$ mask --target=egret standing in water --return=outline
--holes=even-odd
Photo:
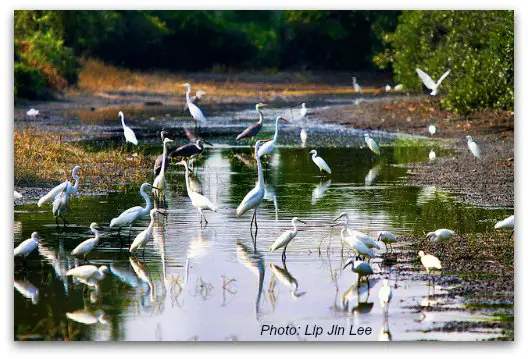
[[[60,192],[55,198],[52,204],[52,214],[54,215],[56,223],[58,227],[58,217],[62,218],[64,227],[67,224],[65,217],[68,211],[69,205],[69,195],[68,186]]]
[[[384,310],[385,315],[388,315],[389,308],[389,304],[392,298],[392,291],[387,279],[383,279],[383,285],[380,289],[378,296],[379,296],[380,303]]]
[[[20,243],[14,250],[14,255],[15,257],[19,256],[23,256],[25,258],[35,249],[38,247],[39,241],[40,240],[39,236],[37,232],[33,232],[30,238]]]
[[[260,140],[255,143],[255,156],[257,163],[257,175],[258,179],[256,184],[254,188],[249,192],[246,195],[242,201],[237,208],[236,213],[236,217],[238,218],[250,209],[254,209],[253,217],[252,217],[250,228],[251,231],[254,221],[257,231],[258,229],[257,220],[256,215],[258,206],[260,205],[264,197],[265,193],[264,181],[261,160],[258,154],[261,147],[265,142]]]
[[[72,178],[75,179],[75,184],[73,185],[67,180],[58,185],[51,190],[44,196],[40,198],[37,204],[40,208],[44,203],[52,202],[57,196],[60,193],[67,188],[70,195],[72,195],[76,193],[78,189],[79,185],[79,177],[76,173],[82,168],[79,166],[75,166],[72,170]]]
[[[385,244],[386,248],[390,246],[390,249],[392,253],[393,247],[392,249],[392,244],[397,242],[397,239],[395,235],[390,232],[386,231],[380,231],[377,239],[378,241],[382,241]]]
[[[125,138],[126,139],[126,143],[130,142],[134,145],[138,145],[138,141],[133,130],[125,124],[124,115],[122,111],[121,110],[118,114],[121,120]]]
[[[148,183],[143,183],[140,188],[140,194],[144,199],[146,203],[145,207],[137,206],[130,208],[123,212],[117,217],[112,219],[110,223],[110,228],[116,228],[116,227],[120,230],[122,227],[129,226],[129,232],[132,225],[136,220],[149,214],[152,207],[151,201],[149,197],[145,192],[146,188],[149,187],[153,188],[155,187]]]
[[[161,153],[156,159],[154,166],[154,177],[158,176],[161,170],[161,166],[164,158],[165,158],[165,164],[164,168],[165,170],[168,168],[170,161],[167,153],[164,157]],[[165,137],[168,133],[167,131],[161,131],[160,136],[161,134],[161,140],[163,145],[165,138]]]
[[[328,172],[326,173],[331,174],[331,169],[323,158],[317,155],[317,151],[315,150],[311,150],[310,153],[312,156],[312,160],[320,170],[320,175],[323,176],[323,171]]]
[[[511,229],[512,231],[511,237],[512,235],[513,237],[514,223],[514,215],[512,215],[508,217],[507,218],[496,223],[494,227],[496,229]]]
[[[206,92],[201,90],[197,90],[194,96],[190,97],[190,100],[193,104],[198,105],[198,104],[201,100],[202,96],[206,94]],[[188,107],[186,102],[184,108],[182,112],[183,112],[187,111]]]
[[[361,87],[358,83],[356,79],[356,77],[353,77],[352,79],[353,83],[353,87],[356,92],[358,93],[362,92],[362,88]]]
[[[189,179],[189,170],[188,166],[187,161],[183,160],[177,163],[179,165],[183,165],[185,168],[185,174],[186,186],[188,195],[191,200],[193,206],[197,209],[200,214],[200,223],[201,225],[204,220],[206,226],[208,222],[203,213],[204,210],[210,210],[216,212],[218,207],[214,204],[205,196],[199,193],[192,191]]]
[[[430,134],[433,135],[436,133],[437,129],[435,125],[429,125],[428,129]]]
[[[473,137],[468,135],[466,137],[468,141],[467,143],[469,148],[471,152],[475,157],[479,159],[481,158],[481,154],[480,149],[476,142],[471,138]]]
[[[174,141],[168,138],[164,138],[163,144],[163,148],[162,161],[160,172],[154,180],[153,185],[154,188],[152,190],[155,197],[159,199],[165,196],[165,172],[167,157],[167,143]]]
[[[291,221],[292,227],[293,225],[293,230],[286,231],[278,237],[269,249],[270,253],[280,248],[283,248],[282,256],[282,260],[285,261],[286,259],[286,250],[289,243],[296,237],[297,233],[297,229],[296,222],[298,222],[306,224],[307,223],[301,220],[294,216]]]
[[[374,252],[363,242],[355,236],[347,236],[346,233],[347,230],[345,226],[341,231],[341,236],[342,242],[346,244],[351,249],[356,253],[356,260],[361,256],[371,258],[375,256]]]
[[[419,251],[418,255],[419,255],[421,262],[424,267],[426,271],[428,276],[430,276],[430,274],[433,270],[438,269],[436,270],[441,270],[442,268],[440,260],[436,257],[432,255],[426,255],[423,251]]]
[[[189,83],[186,83],[181,86],[185,86],[187,88],[186,95],[186,103],[188,108],[191,115],[195,121],[195,123],[206,123],[207,121],[200,108],[193,103],[190,98],[191,86]]]
[[[179,157],[183,157],[187,159],[193,158],[199,156],[204,150],[204,144],[209,144],[207,145],[213,146],[212,144],[202,139],[198,139],[195,143],[191,143],[184,145],[169,153],[169,158]]]
[[[306,107],[306,104],[304,103],[301,104],[300,115],[300,119],[302,119],[307,115],[307,111],[308,111]]]
[[[364,134],[365,140],[365,141],[367,144],[367,145],[372,152],[377,155],[381,155],[380,150],[375,140],[371,138],[369,134],[367,133]]]
[[[258,151],[258,157],[262,157],[267,155],[273,152],[275,148],[278,136],[279,121],[288,122],[286,119],[280,116],[277,116],[275,123],[275,130],[274,137],[270,140],[263,143],[260,147]]]
[[[380,247],[372,237],[366,234],[359,231],[348,228],[349,222],[349,218],[348,213],[342,212],[339,216],[334,219],[334,222],[337,222],[341,218],[345,217],[344,228],[346,231],[347,236],[351,237],[364,243],[369,249],[371,248],[380,249]]]
[[[72,256],[83,256],[85,261],[88,254],[96,247],[99,242],[100,237],[99,232],[97,229],[98,227],[97,223],[93,222],[90,226],[90,229],[93,233],[95,237],[84,241],[77,246],[71,253]]]
[[[259,103],[257,104],[256,104],[255,108],[259,116],[259,121],[245,129],[244,131],[239,134],[236,138],[237,141],[246,138],[252,138],[256,137],[262,128],[263,124],[263,115],[261,111],[261,107],[264,107],[268,105],[263,103]]]
[[[433,96],[437,95],[439,85],[440,85],[443,80],[447,77],[450,72],[450,70],[446,71],[440,78],[436,83],[432,79],[429,75],[420,69],[416,67],[416,71],[423,83],[428,89],[432,90],[430,94]]]
[[[151,238],[153,238],[153,234],[154,216],[156,212],[159,212],[159,210],[154,208],[150,212],[150,216],[151,220],[147,228],[138,234],[135,238],[131,246],[130,245],[129,254],[143,247],[143,257],[146,245]]]
[[[352,271],[358,274],[358,283],[359,283],[362,277],[366,277],[367,281],[368,286],[369,285],[368,276],[373,274],[374,272],[370,264],[366,262],[362,261],[354,261],[354,258],[350,258],[347,262],[343,268],[344,269],[348,266],[350,265]]]
[[[100,266],[99,268],[94,265],[83,265],[71,269],[66,272],[66,276],[72,276],[76,278],[81,282],[90,286],[97,286],[97,281],[104,279],[105,275],[109,268],[105,265]]]

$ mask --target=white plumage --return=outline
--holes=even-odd
[[[307,111],[306,104],[304,103],[302,103],[300,111],[300,117],[301,119],[305,117],[307,115]]]
[[[145,192],[146,187],[154,187],[148,183],[143,183],[140,188],[140,194],[144,199],[146,203],[145,207],[137,206],[128,209],[123,212],[117,217],[112,219],[110,223],[110,228],[120,228],[126,226],[131,226],[133,222],[142,217],[149,214],[152,207],[151,200]]]
[[[496,223],[494,227],[496,229],[514,229],[514,215],[512,215],[508,217],[507,218]]]
[[[151,219],[149,224],[147,228],[138,234],[135,238],[129,250],[130,253],[134,252],[134,251],[139,249],[142,248],[144,249],[146,245],[151,238],[153,238],[153,232],[154,216],[155,214],[158,210],[154,208],[150,212],[150,217]]]
[[[429,75],[420,69],[416,67],[416,71],[423,83],[428,89],[432,90],[431,95],[434,96],[437,94],[439,85],[440,85],[443,80],[447,77],[450,72],[450,70],[446,71],[440,78],[436,83],[435,83]]]
[[[75,184],[72,186],[70,181],[67,180],[58,185],[51,190],[44,196],[40,198],[37,204],[40,208],[44,203],[52,202],[57,196],[60,193],[67,188],[70,195],[72,195],[76,193],[78,189],[80,180],[78,174],[76,173],[80,170],[80,166],[75,166],[72,170],[72,178],[75,179]]]
[[[156,177],[153,182],[153,188],[152,190],[154,195],[159,198],[164,195],[165,183],[165,172],[167,156],[167,143],[174,141],[168,138],[163,138],[163,146],[162,163],[161,167],[160,172]]]
[[[262,157],[269,154],[273,152],[275,148],[278,136],[279,122],[279,121],[288,122],[287,120],[280,116],[277,116],[275,123],[275,130],[274,137],[269,141],[264,142],[259,148],[258,153],[258,157]]]
[[[304,149],[305,145],[306,147],[307,137],[308,139],[307,132],[303,127],[300,132],[300,134],[301,144]]]
[[[428,156],[431,161],[436,159],[436,153],[432,150],[431,150]]]
[[[294,217],[291,221],[292,227],[293,225],[293,230],[290,230],[286,231],[279,236],[274,243],[270,246],[269,251],[272,252],[280,248],[284,248],[282,256],[284,260],[285,259],[285,255],[286,249],[289,243],[296,237],[297,233],[297,228],[296,223],[297,221],[306,224],[305,222],[301,220],[296,217]]]
[[[90,325],[98,323],[104,324],[108,323],[105,318],[105,313],[102,311],[97,311],[93,312],[86,309],[82,309],[84,310],[80,310],[73,312],[67,312],[65,316],[69,319],[82,324]]]
[[[98,224],[94,222],[90,224],[90,229],[93,233],[95,237],[93,238],[88,239],[79,244],[71,253],[72,256],[82,256],[86,259],[87,255],[96,247],[99,242],[100,237],[99,232],[97,229]]]
[[[401,84],[399,84],[394,87],[394,91],[399,91],[403,90],[403,85]]]
[[[355,252],[357,256],[365,256],[371,258],[375,256],[374,252],[364,243],[356,237],[354,236],[346,236],[345,234],[347,229],[343,228],[341,232],[341,237],[343,242],[348,246]]]
[[[431,238],[431,240],[435,243],[441,243],[445,242],[451,238],[455,233],[452,231],[448,229],[442,228],[444,229],[437,229],[436,231],[427,233],[426,238]]]
[[[331,169],[323,158],[317,155],[317,151],[315,150],[311,150],[310,153],[312,156],[312,160],[316,165],[319,169],[321,173],[322,176],[324,170],[326,172],[331,175]]]
[[[355,91],[359,93],[360,91],[361,93],[362,89],[360,85],[358,83],[356,79],[356,77],[353,77],[352,79],[353,83],[353,87]]]
[[[381,248],[372,237],[366,234],[359,231],[348,228],[349,222],[349,218],[348,213],[342,212],[339,216],[334,219],[334,223],[341,218],[345,217],[344,228],[347,236],[360,241],[364,243],[368,248],[374,248],[379,250]]]
[[[188,82],[183,85],[187,88],[186,96],[186,100],[187,106],[191,115],[196,122],[206,123],[207,121],[204,115],[198,106],[197,106],[192,102],[190,98],[191,86]]]
[[[428,129],[430,134],[433,135],[436,133],[437,129],[435,125],[429,125]]]
[[[392,244],[397,242],[397,239],[395,235],[388,231],[380,231],[378,235],[378,241],[382,241],[385,245],[387,247],[388,245],[391,249],[392,251]]]
[[[380,150],[377,144],[374,139],[372,139],[368,133],[364,133],[365,141],[370,150],[377,155],[381,155]]]
[[[27,116],[33,116],[31,117],[38,116],[39,116],[39,110],[32,108],[26,112]]]
[[[83,265],[71,269],[66,272],[66,275],[75,277],[82,282],[89,285],[93,285],[96,281],[104,279],[104,274],[108,269],[107,265],[103,265],[98,268],[94,265]]]
[[[424,251],[419,251],[418,255],[420,256],[421,262],[425,269],[428,275],[434,270],[436,269],[441,270],[442,268],[440,260],[436,257],[432,255],[425,255]]]
[[[480,149],[476,142],[471,138],[473,137],[468,135],[466,137],[468,141],[467,143],[469,148],[471,152],[475,157],[480,159],[481,158],[481,154]]]
[[[14,250],[14,256],[20,256],[27,257],[32,251],[38,247],[39,241],[40,240],[37,232],[33,232],[30,238],[20,243]]]
[[[130,127],[126,126],[124,119],[124,115],[122,111],[121,111],[117,114],[120,116],[126,142],[129,142],[135,145],[138,145],[138,141],[133,130]]]
[[[387,279],[383,279],[383,285],[380,289],[378,295],[381,306],[384,307],[385,312],[389,312],[388,311],[389,304],[392,298],[392,291]]]
[[[18,192],[15,190],[14,191],[14,198],[15,200],[18,199],[22,198],[22,195]]]

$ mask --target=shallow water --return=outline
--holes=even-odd
[[[127,253],[128,229],[119,235],[108,228],[109,220],[127,208],[144,203],[137,190],[92,197],[81,196],[71,201],[68,227],[57,229],[48,206],[25,205],[15,207],[15,245],[37,230],[42,238],[39,253],[35,252],[23,264],[17,261],[15,267],[15,339],[127,340],[480,340],[500,336],[500,332],[488,328],[450,334],[433,329],[453,320],[490,321],[486,313],[464,311],[463,299],[444,296],[448,288],[428,285],[421,266],[403,262],[389,268],[378,257],[372,260],[375,273],[370,280],[370,290],[364,282],[357,288],[356,274],[342,268],[349,255],[346,250],[342,256],[338,227],[331,227],[331,220],[343,210],[349,213],[351,227],[374,236],[379,230],[388,230],[398,235],[417,234],[444,227],[459,233],[480,233],[492,230],[494,222],[509,215],[509,209],[487,209],[461,204],[454,195],[434,187],[407,186],[404,163],[425,160],[431,148],[423,140],[411,141],[392,134],[375,133],[375,137],[382,145],[383,159],[374,159],[363,145],[362,133],[335,125],[322,125],[310,120],[281,126],[281,143],[288,144],[277,149],[266,164],[266,197],[258,212],[258,232],[255,239],[250,232],[251,213],[235,219],[234,210],[256,181],[256,171],[249,147],[232,147],[231,137],[253,120],[253,112],[238,112],[225,116],[205,129],[216,146],[208,149],[195,165],[205,195],[220,206],[216,213],[204,212],[210,224],[201,229],[199,215],[187,197],[182,167],[171,166],[167,175],[166,216],[157,215],[153,239],[147,246],[145,254],[129,257]],[[88,228],[92,221],[103,227],[103,237],[98,248],[89,255],[90,264],[106,265],[111,269],[96,291],[65,277],[66,270],[83,262],[70,256],[71,249],[92,235]],[[266,251],[281,232],[291,229],[290,221],[295,215],[306,221],[289,247],[285,265],[280,254]],[[387,320],[378,299],[378,292],[383,278],[390,278],[394,295]],[[330,179],[322,179],[307,152],[314,145],[333,170]],[[284,327],[288,325],[297,329],[282,335],[261,333],[266,326]],[[301,127],[308,128],[308,148],[301,148],[298,134]],[[132,238],[149,224],[146,216],[132,227]],[[344,335],[325,335],[334,325],[346,327]],[[165,126],[179,134],[184,123],[173,120]],[[350,326],[355,334],[360,327],[371,327],[370,335],[350,335]],[[229,118],[241,119],[239,127],[228,126]],[[90,144],[96,150],[109,144],[104,141]],[[432,305],[450,309],[445,311],[430,311]],[[148,143],[159,142],[153,130]],[[272,133],[272,126],[266,124],[265,133]],[[160,151],[160,145],[153,145],[152,151]],[[315,338],[318,328],[324,332]]]

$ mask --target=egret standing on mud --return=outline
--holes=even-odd
[[[267,155],[273,152],[275,148],[278,136],[279,122],[279,121],[288,122],[286,119],[280,116],[277,116],[275,123],[275,131],[274,136],[271,140],[267,141],[261,145],[258,151],[258,157],[262,157]]]
[[[122,111],[121,111],[117,114],[120,116],[126,142],[130,142],[134,145],[138,145],[138,141],[133,130],[130,127],[126,126],[124,119],[124,115]]]
[[[436,270],[441,270],[442,268],[440,260],[436,257],[432,255],[427,254],[426,256],[423,251],[419,251],[418,255],[419,255],[421,262],[424,267],[426,271],[428,276],[430,276],[430,274],[433,270],[438,269]]]
[[[112,219],[110,223],[110,228],[114,228],[117,227],[120,231],[121,227],[129,226],[129,231],[132,225],[136,220],[149,214],[152,207],[151,201],[149,197],[145,192],[146,188],[149,187],[153,188],[155,187],[148,183],[143,183],[140,188],[140,194],[144,199],[146,203],[145,207],[137,206],[128,209],[123,212],[117,217]]]
[[[265,195],[265,191],[263,173],[260,157],[258,154],[260,148],[266,142],[260,140],[255,143],[255,156],[257,163],[257,182],[254,188],[249,192],[246,195],[242,201],[237,208],[236,213],[236,217],[238,218],[250,209],[254,209],[253,216],[251,222],[250,229],[251,231],[254,221],[257,231],[258,229],[257,220],[256,216],[258,207],[261,203]]]
[[[390,249],[392,253],[392,244],[397,242],[397,239],[395,235],[390,232],[386,231],[380,231],[377,239],[379,241],[381,241],[385,244],[386,248],[390,246]]]
[[[310,153],[312,156],[312,160],[320,170],[320,175],[323,176],[323,171],[328,172],[326,173],[331,174],[331,169],[323,158],[317,155],[317,151],[315,150],[311,150]]]
[[[190,113],[196,123],[205,123],[207,122],[205,117],[200,109],[192,102],[190,98],[191,86],[189,83],[186,83],[181,86],[185,86],[187,88],[186,95],[186,103]]]
[[[33,232],[30,238],[20,243],[14,250],[14,256],[23,256],[24,258],[28,256],[32,251],[38,247],[39,241],[40,240],[39,236],[37,232]]]
[[[165,196],[165,175],[166,161],[168,160],[167,151],[167,143],[174,141],[168,138],[164,138],[163,145],[162,162],[160,172],[154,180],[153,185],[154,188],[152,190],[155,197],[159,199]]]
[[[296,237],[297,233],[297,229],[296,222],[298,222],[306,224],[307,223],[301,220],[294,216],[291,221],[292,227],[293,225],[293,229],[285,232],[279,236],[269,249],[270,253],[280,248],[283,248],[282,256],[282,260],[285,261],[286,259],[286,251],[287,247],[292,240]]]
[[[426,238],[430,238],[433,243],[441,243],[442,245],[442,253],[443,255],[444,247],[444,243],[451,239],[452,237],[455,233],[452,231],[448,229],[442,228],[444,229],[439,229],[433,232],[431,232],[427,233]]]
[[[84,241],[77,246],[71,253],[72,256],[83,256],[85,261],[88,254],[96,247],[99,242],[100,237],[99,232],[97,229],[98,227],[97,223],[93,222],[90,226],[90,230],[92,231],[95,236],[95,237]]]
[[[428,89],[432,90],[430,94],[433,96],[437,95],[439,85],[440,85],[443,80],[447,77],[450,72],[450,70],[446,71],[440,78],[436,83],[435,83],[429,75],[420,69],[416,67],[416,71],[423,83]]]
[[[468,135],[466,137],[468,141],[467,143],[469,148],[471,152],[475,157],[479,159],[481,158],[481,154],[480,149],[476,142],[471,138],[473,137]]]
[[[365,140],[365,141],[367,144],[367,145],[372,152],[377,155],[381,155],[380,150],[375,140],[371,138],[369,134],[367,133],[364,134]]]
[[[248,127],[236,137],[237,141],[245,138],[249,138],[251,139],[257,136],[261,129],[262,129],[263,123],[263,115],[261,111],[261,107],[264,107],[268,105],[263,103],[259,103],[257,104],[256,104],[255,108],[259,116],[259,121],[254,124]]]

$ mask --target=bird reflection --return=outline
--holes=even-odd
[[[442,191],[439,187],[433,186],[423,186],[420,190],[417,196],[417,203],[420,207],[427,203],[435,200],[439,200],[443,202],[447,201],[448,198],[446,193]]]
[[[203,192],[201,182],[197,176],[197,174],[194,168],[194,160],[190,160],[188,164],[189,166],[189,183],[191,191],[203,194]]]
[[[365,178],[365,185],[369,186],[373,185],[376,179],[376,178],[380,171],[381,167],[378,163],[377,165],[376,165],[370,169],[366,177]]]
[[[254,273],[258,280],[258,292],[256,302],[256,312],[257,320],[259,315],[260,309],[260,303],[262,295],[263,286],[265,274],[265,265],[264,258],[261,253],[258,252],[255,247],[252,249],[239,242],[238,242],[236,247],[237,261],[242,264]]]
[[[348,290],[344,292],[341,298],[340,306],[335,305],[337,311],[349,312],[355,315],[358,314],[365,314],[370,313],[374,305],[374,302],[369,302],[370,290],[371,286],[367,285],[361,285],[358,283],[354,283]],[[377,281],[376,279],[370,279],[373,288]]]
[[[237,153],[236,152],[235,157],[247,167],[253,169],[257,167],[256,163],[254,159],[253,155],[250,155]]]
[[[14,287],[20,294],[26,298],[31,300],[32,304],[37,304],[39,300],[39,291],[37,287],[30,282],[25,278],[17,280],[14,281]]]
[[[314,205],[321,199],[324,197],[326,191],[327,191],[331,184],[331,180],[326,180],[328,181],[322,181],[316,186],[312,192],[312,199],[311,204]]]
[[[278,207],[277,200],[274,187],[272,185],[268,184],[265,187],[265,191],[264,198],[265,200],[272,201],[274,206],[275,212],[275,220],[278,221]]]
[[[202,257],[206,254],[208,249],[209,249],[210,245],[209,241],[204,237],[204,229],[200,228],[195,236],[193,236],[189,244],[187,252],[187,259],[194,259]]]
[[[52,267],[54,271],[56,277],[63,282],[64,292],[66,294],[68,294],[69,287],[68,286],[68,279],[66,275],[66,272],[74,267],[75,267],[75,258],[71,257],[64,249],[63,241],[59,237],[58,241],[58,245],[57,249],[53,248],[48,248],[44,242],[42,241],[39,242],[39,248],[38,246],[39,253]]]
[[[137,259],[130,255],[129,260],[129,261],[135,273],[140,280],[148,285],[149,290],[148,291],[150,301],[150,305],[154,303],[154,286],[152,281],[147,271],[146,272],[146,267]]]
[[[290,273],[287,268],[286,264],[284,262],[284,269],[274,264],[270,264],[270,267],[274,275],[278,278],[281,283],[290,288],[292,297],[296,299],[307,293],[305,292],[298,292],[298,282]]]
[[[304,149],[306,147],[306,143],[308,138],[307,131],[306,132],[305,128],[302,128],[300,132],[301,144],[301,145]]]
[[[99,323],[103,324],[107,324],[109,322],[106,318],[106,313],[101,310],[92,310],[85,308],[84,309],[66,313],[66,317],[69,319],[82,324],[91,325]]]
[[[389,317],[387,316],[383,316],[384,318],[383,324],[381,328],[380,329],[379,338],[378,336],[378,341],[392,341],[392,336],[390,331],[389,322]]]

